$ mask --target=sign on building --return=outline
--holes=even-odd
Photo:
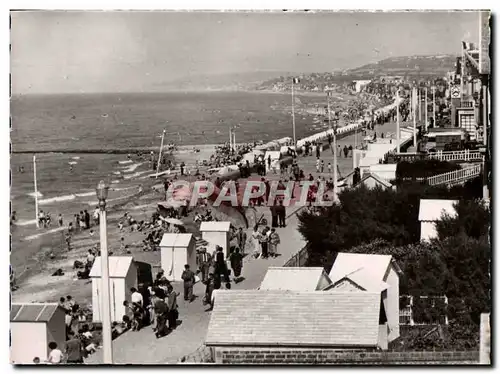
[[[450,90],[451,94],[451,98],[454,99],[460,98],[461,94],[461,91],[459,86],[457,85],[452,85]]]

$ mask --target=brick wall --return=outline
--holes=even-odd
[[[215,349],[215,363],[220,364],[406,364],[411,363],[416,364],[423,363],[427,364],[438,363],[457,363],[464,362],[473,363],[478,361],[479,356],[479,352],[475,351],[446,352],[432,351],[394,352],[396,351],[342,351],[330,349],[314,349],[305,348],[301,349],[293,348],[271,348],[219,347]]]

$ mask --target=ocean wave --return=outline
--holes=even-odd
[[[73,156],[75,157],[71,157],[71,159],[75,160],[79,160],[80,158],[80,156]]]
[[[79,163],[75,161],[71,161],[67,163],[70,165],[75,165]]]
[[[132,174],[128,175],[125,175],[124,178],[126,180],[132,179],[140,176],[146,173],[147,173],[151,172],[148,170],[146,171],[136,172]]]
[[[123,172],[128,173],[133,172],[140,166],[143,164],[142,162],[140,163],[136,163],[129,166],[121,166],[123,169],[120,171]]]
[[[36,223],[36,219],[31,219],[33,220],[22,220],[15,223],[15,225],[20,226],[35,225]]]
[[[75,194],[75,196],[80,197],[92,196],[93,195],[97,192],[94,191],[91,191],[87,192],[79,193]]]
[[[106,201],[107,203],[121,200],[128,199],[129,199],[135,196],[134,194],[130,195],[126,195],[124,196],[111,199],[107,199]],[[96,201],[88,201],[84,203],[88,205],[91,206],[96,206],[98,203],[97,199]]]
[[[118,161],[119,164],[129,164],[134,162],[131,160],[121,160],[123,161]]]
[[[36,195],[38,198],[43,197],[43,194],[38,191]],[[31,197],[35,198],[35,192],[31,192],[31,193],[26,194]]]
[[[25,241],[36,239],[42,236],[53,233],[65,230],[65,227],[59,227],[52,229],[44,232],[28,236],[22,239]]]
[[[71,195],[66,195],[58,196],[50,198],[44,199],[38,201],[39,205],[45,205],[53,203],[60,202],[68,201],[76,199],[76,195],[74,194],[69,194]]]
[[[113,180],[112,179],[111,184],[116,184],[120,183],[120,180]]]

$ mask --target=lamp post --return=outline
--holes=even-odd
[[[106,200],[109,188],[104,181],[100,181],[96,189],[96,193],[99,203],[100,216],[99,217],[100,231],[101,265],[101,277],[102,283],[100,303],[100,312],[102,323],[103,355],[103,364],[113,364],[112,338],[111,325],[110,291],[108,253],[107,244],[106,206]]]

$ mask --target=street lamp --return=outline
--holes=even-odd
[[[106,207],[106,199],[108,195],[109,186],[106,185],[104,181],[101,180],[96,189],[96,194],[99,201],[99,205],[100,217],[99,215],[100,233],[101,263],[101,273],[102,285],[100,303],[100,308],[102,324],[103,354],[103,364],[113,364],[112,338],[111,323],[110,292],[109,269],[107,242]]]

